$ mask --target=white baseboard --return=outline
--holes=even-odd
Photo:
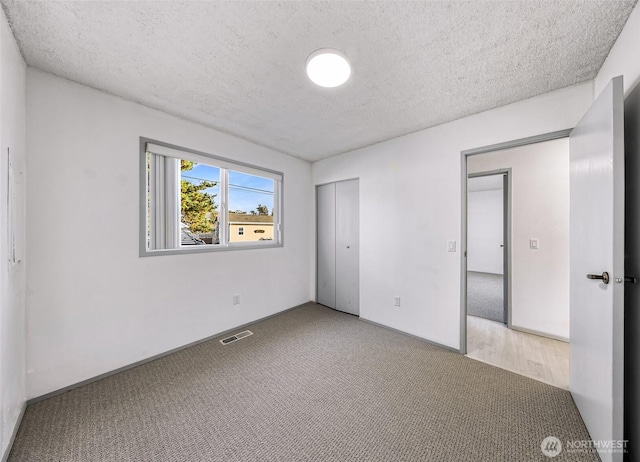
[[[539,331],[518,326],[512,324],[510,327],[511,329],[539,336],[550,338],[556,340],[562,341],[566,343],[570,342],[569,338]]]

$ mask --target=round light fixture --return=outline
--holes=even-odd
[[[349,62],[345,56],[336,50],[330,49],[320,49],[311,54],[307,59],[306,68],[307,73],[311,81],[317,85],[322,87],[331,88],[339,86],[345,83],[349,78],[351,74],[351,68]]]

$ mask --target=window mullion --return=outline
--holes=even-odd
[[[274,181],[274,199],[273,214],[274,238],[276,243],[282,243],[281,216],[282,206],[281,199],[282,201],[281,190],[281,181]]]
[[[220,209],[219,224],[220,240],[220,244],[224,246],[228,245],[229,241],[229,231],[230,233],[228,222],[228,170],[225,168],[220,168],[220,179],[221,183],[220,192]]]

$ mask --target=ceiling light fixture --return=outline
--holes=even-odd
[[[319,86],[327,88],[337,87],[345,83],[349,78],[351,74],[351,67],[348,60],[343,54],[336,50],[330,49],[321,49],[312,53],[308,58],[306,64],[306,70],[309,77],[312,82]]]

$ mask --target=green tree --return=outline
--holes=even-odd
[[[256,211],[258,215],[268,216],[269,214],[268,206],[260,204],[256,207]]]
[[[198,233],[208,233],[212,232],[217,206],[214,200],[216,195],[205,192],[205,190],[218,184],[213,181],[202,180],[198,183],[194,183],[181,179],[181,221],[188,227],[191,232]],[[181,160],[181,171],[189,171],[197,164],[187,160]]]

